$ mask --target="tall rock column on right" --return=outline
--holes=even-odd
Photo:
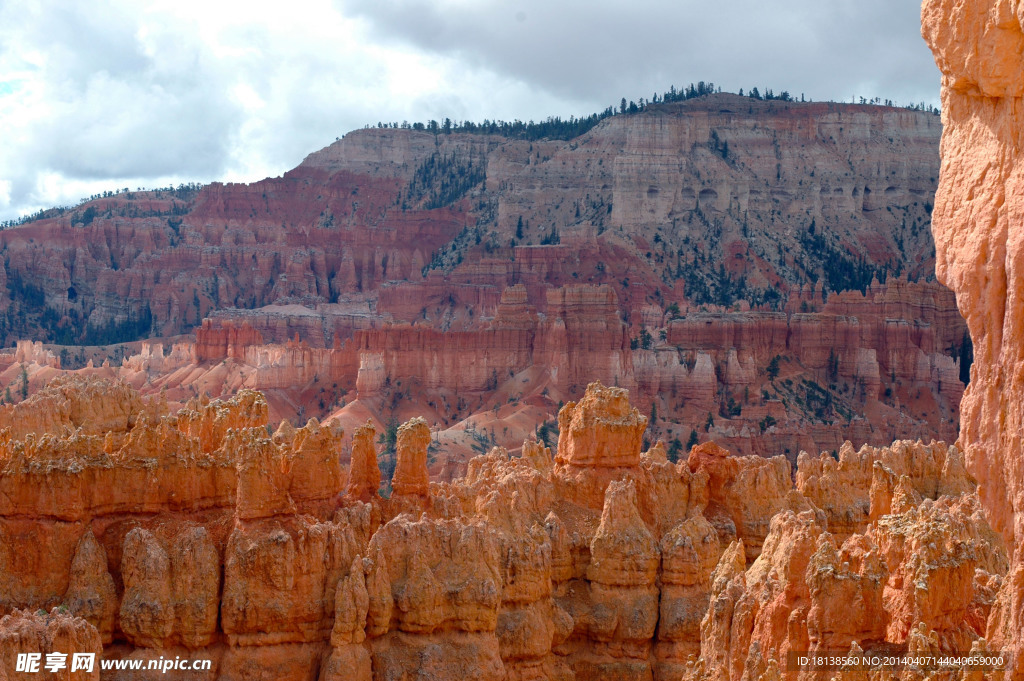
[[[974,346],[971,380],[961,405],[961,443],[965,446],[969,471],[979,480],[979,491],[991,523],[1006,541],[1014,561],[988,623],[989,648],[1014,651],[1014,664],[1004,678],[1024,680],[1024,547],[1024,287],[1024,33],[1024,3],[1019,0],[924,0],[922,7],[922,33],[931,48],[942,75],[942,109],[941,174],[933,214],[937,277],[956,293],[959,309],[966,319]]]

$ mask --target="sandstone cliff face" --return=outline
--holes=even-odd
[[[652,106],[640,114],[614,116],[574,140],[525,140],[474,134],[440,134],[404,129],[358,129],[282,176],[247,185],[215,183],[196,192],[134,192],[100,200],[57,217],[34,222],[0,234],[5,263],[0,308],[21,313],[22,334],[83,340],[113,334],[140,336],[150,319],[158,336],[186,332],[215,310],[292,304],[336,306],[365,293],[400,320],[411,321],[442,307],[455,311],[470,302],[479,316],[495,305],[503,287],[520,282],[543,313],[547,289],[578,283],[609,283],[630,315],[662,300],[696,303],[772,300],[772,288],[795,294],[800,281],[825,281],[833,291],[862,286],[848,252],[863,253],[879,273],[895,262],[916,276],[931,275],[932,250],[927,228],[938,168],[939,121],[934,115],[884,107],[768,101],[720,94],[685,102]],[[333,309],[327,331],[348,335],[362,323],[351,310]],[[729,285],[720,281],[718,263],[724,263]]]
[[[880,446],[903,438],[956,440],[965,367],[964,329],[948,291],[937,285],[894,278],[895,270],[923,280],[931,276],[930,208],[937,174],[939,122],[933,114],[873,106],[767,101],[720,94],[610,118],[575,140],[528,140],[398,129],[355,130],[283,176],[248,185],[214,185],[195,191],[129,193],[3,232],[0,301],[15,334],[70,343],[99,343],[195,331],[195,344],[150,342],[127,362],[82,370],[118,377],[146,393],[163,391],[173,407],[203,393],[227,398],[243,388],[265,391],[271,421],[337,418],[347,425],[422,415],[455,446],[438,466],[450,475],[464,472],[471,448],[465,422],[488,421],[499,445],[516,450],[531,422],[552,420],[559,403],[579,399],[592,380],[629,389],[645,414],[658,411],[650,430],[675,457],[692,434],[744,454],[796,457],[799,451],[836,451],[845,439]],[[0,378],[16,388],[21,366],[32,368],[31,388],[82,363],[75,348],[49,349],[27,343],[0,359]],[[765,372],[776,356],[782,364],[777,381]],[[863,266],[850,259],[850,252],[865,254]]]
[[[954,290],[976,347],[970,388],[964,396],[961,440],[965,446],[968,467],[978,479],[980,496],[993,525],[1014,550],[1014,567],[1000,594],[996,614],[991,618],[989,636],[995,646],[1013,650],[1017,657],[1008,678],[1024,679],[1024,649],[1020,633],[1024,627],[1024,560],[1020,548],[1024,534],[1024,457],[1022,453],[1020,396],[1024,391],[1020,369],[1024,346],[1021,342],[1021,200],[1021,102],[1024,86],[1018,60],[1024,41],[1021,9],[1016,2],[975,1],[963,3],[929,0],[922,6],[922,32],[943,75],[942,87],[943,133],[941,182],[936,199],[934,226],[937,276]]]
[[[33,614],[26,611],[15,611],[0,618],[0,664],[3,668],[0,678],[20,681],[24,679],[44,679],[48,681],[100,681],[99,661],[102,649],[100,637],[95,628],[83,619],[54,609],[48,614],[42,611]],[[16,672],[18,654],[39,654],[38,669],[34,671]],[[75,654],[91,654],[96,655],[92,670],[82,668],[71,671]],[[50,671],[46,666],[48,653],[61,653],[66,655],[64,668]]]
[[[356,429],[352,439],[349,474],[346,489],[346,494],[354,499],[366,502],[375,496],[381,484],[381,475],[377,460],[377,454],[375,446],[375,438],[376,432],[371,421]]]
[[[402,425],[397,432],[397,459],[392,482],[393,491],[396,496],[427,496],[429,492],[429,475],[427,469],[427,451],[430,441],[430,430],[423,418],[416,418]]]
[[[958,431],[964,328],[948,292],[936,285],[893,280],[860,293],[833,294],[824,303],[821,289],[806,291],[792,312],[687,310],[679,319],[655,304],[643,308],[651,345],[642,347],[643,331],[623,322],[614,290],[610,286],[578,285],[549,290],[541,314],[524,285],[507,286],[490,316],[444,330],[422,320],[410,325],[367,316],[377,328],[354,329],[351,338],[329,342],[323,331],[329,319],[297,305],[273,319],[304,321],[300,327],[253,326],[255,318],[217,316],[196,329],[196,343],[146,343],[118,365],[77,369],[54,367],[45,348],[0,354],[0,376],[13,386],[11,400],[18,400],[23,367],[30,395],[59,374],[120,378],[155,400],[149,410],[180,407],[199,394],[229,397],[242,388],[264,391],[271,422],[334,419],[351,429],[371,418],[379,429],[392,417],[402,420],[421,415],[445,443],[466,440],[467,423],[474,422],[496,433],[496,443],[514,451],[535,423],[555,419],[558,402],[579,399],[591,378],[630,389],[644,413],[657,412],[649,436],[664,439],[675,457],[692,433],[744,455],[785,456],[794,464],[799,450],[837,452],[844,439],[881,447],[895,439],[936,437],[953,441]],[[465,472],[470,446],[451,449],[439,466],[451,474]],[[31,415],[5,417],[19,436],[48,429]],[[64,419],[71,428],[91,406],[86,398],[78,416]]]
[[[100,435],[65,429],[38,437],[0,439],[0,615],[0,659],[6,660],[30,644],[42,652],[60,648],[49,628],[70,632],[66,646],[102,650],[105,657],[148,660],[170,655],[214,660],[208,679],[519,679],[752,678],[784,664],[786,651],[913,645],[920,626],[943,651],[968,646],[984,631],[986,619],[1007,620],[1005,603],[995,598],[1001,584],[1011,580],[1004,543],[987,525],[957,449],[905,442],[883,449],[844,447],[841,457],[801,455],[795,486],[784,458],[735,457],[709,443],[694,450],[687,462],[671,464],[661,443],[640,452],[646,419],[630,404],[626,390],[591,384],[581,399],[562,408],[558,453],[530,439],[516,458],[500,447],[470,461],[466,477],[442,483],[428,481],[429,427],[417,418],[399,428],[392,497],[379,497],[374,428],[364,424],[352,440],[348,481],[339,462],[345,442],[338,430],[311,420],[300,429],[284,424],[271,435],[263,395],[245,390],[229,402],[197,400],[176,414],[141,418]],[[132,405],[139,396],[124,386],[80,379],[59,384],[59,391],[124,394]],[[39,399],[40,424],[67,410],[62,401]],[[59,608],[47,617],[23,615],[22,611]]]

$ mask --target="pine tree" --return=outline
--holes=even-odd
[[[550,446],[550,429],[547,422],[543,422],[538,428],[536,433],[539,441],[543,443],[545,447],[546,446]]]
[[[674,438],[670,444],[667,453],[667,457],[670,462],[677,463],[683,450],[683,446],[681,442],[678,438]]]

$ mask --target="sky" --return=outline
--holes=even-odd
[[[533,119],[586,115],[626,99],[636,99],[705,79],[729,91],[770,88],[818,100],[850,101],[861,96],[938,105],[939,74],[920,35],[918,0],[493,0],[250,0],[243,2],[200,0],[0,0],[0,222],[55,205],[74,205],[87,196],[116,188],[159,187],[183,182],[250,181],[281,175],[311,153],[352,130],[382,121]]]

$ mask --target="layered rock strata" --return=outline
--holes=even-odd
[[[122,333],[170,335],[188,331],[213,311],[273,306],[283,313],[242,312],[269,342],[284,342],[296,331],[348,334],[374,325],[362,295],[403,322],[444,313],[456,325],[472,313],[489,316],[505,286],[522,283],[542,313],[548,289],[582,282],[614,286],[624,312],[640,315],[644,306],[663,301],[728,304],[736,299],[771,300],[776,288],[794,297],[803,281],[826,281],[832,290],[864,288],[864,272],[893,270],[931,276],[929,213],[938,173],[939,119],[931,113],[877,106],[759,100],[725,93],[682,102],[651,105],[639,114],[614,116],[572,140],[513,139],[494,134],[444,133],[386,127],[353,131],[281,176],[250,184],[212,184],[202,189],[119,193],[0,233],[0,306],[27,336],[73,337],[75,342]],[[323,305],[326,322],[302,312],[305,305]],[[864,254],[859,264],[848,253]]]
[[[423,415],[434,430],[463,429],[467,418],[483,421],[501,435],[497,443],[514,450],[522,442],[524,422],[554,419],[559,401],[578,400],[590,379],[628,388],[645,413],[657,412],[652,434],[679,450],[693,433],[738,453],[766,456],[785,454],[794,464],[799,451],[837,450],[846,439],[882,447],[895,439],[933,437],[953,442],[959,427],[958,405],[970,357],[951,294],[937,285],[894,280],[866,291],[828,296],[811,288],[789,312],[682,309],[678,318],[658,306],[645,306],[643,329],[623,321],[613,288],[583,284],[548,290],[545,313],[538,312],[523,284],[505,288],[493,318],[476,319],[472,325],[446,331],[422,320],[414,324],[379,322],[380,328],[357,330],[349,339],[326,344],[320,317],[311,338],[267,343],[277,332],[259,332],[248,322],[215,317],[196,329],[196,343],[143,343],[134,354],[111,366],[64,369],[50,350],[25,343],[13,353],[0,353],[0,379],[8,381],[11,402],[20,400],[24,380],[29,394],[61,374],[119,377],[149,395],[162,394],[171,406],[180,406],[196,395],[229,396],[243,388],[265,391],[271,421],[339,418],[350,430],[372,417],[378,429],[390,419]],[[450,470],[464,472],[467,458],[453,450]],[[18,432],[21,436],[37,427],[29,414]],[[508,406],[488,416],[495,404]]]

